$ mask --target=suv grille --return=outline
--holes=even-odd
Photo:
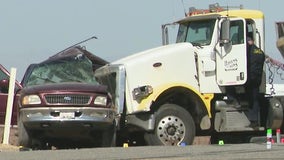
[[[63,94],[52,94],[48,95],[45,95],[46,102],[50,104],[59,104],[57,103],[62,104],[88,104],[89,100],[90,100],[90,96],[88,95],[81,95],[65,94],[61,95]]]

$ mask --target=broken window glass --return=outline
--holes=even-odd
[[[97,84],[97,82],[94,77],[93,70],[92,66],[93,66],[92,62],[85,55],[81,54],[80,54],[76,56],[66,57],[58,59],[54,59],[38,64],[35,65],[29,75],[26,82],[26,86],[38,85],[42,85],[52,83],[74,82]]]

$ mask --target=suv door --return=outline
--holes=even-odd
[[[5,123],[6,107],[7,107],[8,91],[10,75],[8,71],[1,65],[0,66],[0,123],[1,125]],[[11,125],[16,125],[17,123],[17,103],[16,103],[18,99],[19,95],[18,96],[17,91],[21,89],[21,85],[16,81],[15,87],[15,96],[13,105],[12,116]]]

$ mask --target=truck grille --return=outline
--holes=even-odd
[[[51,95],[46,95],[44,96],[46,100],[47,103],[52,104],[88,104],[91,97],[88,95],[65,94],[61,95],[63,94],[49,94]]]

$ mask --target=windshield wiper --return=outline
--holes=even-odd
[[[61,73],[61,77],[62,81],[67,82],[74,82],[87,83],[88,81],[89,80],[84,79],[83,75],[81,74],[80,78],[77,74],[77,77],[74,73],[74,75],[68,72],[66,72],[62,71]]]
[[[44,77],[33,75],[32,78],[30,76],[27,82],[26,81],[25,86],[42,85],[48,83],[46,82],[51,83],[58,83],[54,81],[49,78],[45,77]],[[37,80],[43,80],[43,82],[39,81]]]
[[[203,48],[201,44],[196,42],[191,42],[192,45],[195,46],[202,48]]]
[[[56,83],[58,82],[52,80],[51,79],[46,77],[47,78],[43,77],[37,76],[35,77],[49,82]]]

